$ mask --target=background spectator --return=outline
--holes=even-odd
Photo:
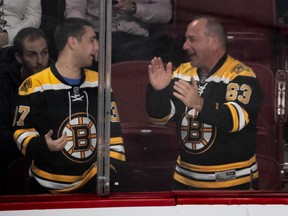
[[[38,28],[40,26],[41,18],[41,5],[40,0],[1,0],[0,3],[1,7],[0,8],[1,26],[0,31],[0,48],[4,47],[8,45],[12,45],[15,36],[22,28],[29,27],[34,27]]]
[[[21,156],[21,154],[17,148],[16,144],[13,139],[12,130],[12,125],[15,112],[18,89],[23,80],[28,76],[38,72],[47,67],[49,58],[48,48],[46,36],[41,30],[37,28],[27,27],[20,30],[14,39],[14,46],[8,48],[6,58],[0,62],[0,89],[1,87],[0,96],[0,150],[2,153],[0,160],[1,185],[5,185],[7,168],[10,163]],[[0,194],[5,193],[5,187],[0,187]]]
[[[150,60],[155,54],[157,45],[162,34],[159,27],[153,32],[150,31],[152,24],[166,24],[172,19],[172,9],[171,0],[153,0],[155,1],[147,0],[117,0],[113,6],[112,19],[112,62],[115,62],[129,60]],[[100,0],[66,0],[66,4],[65,17],[77,17],[84,18],[90,21],[94,24],[95,32],[99,32]]]
[[[49,44],[48,43],[50,57],[55,60],[57,59],[58,54],[55,46],[54,35],[56,27],[59,22],[64,19],[65,1],[66,0],[41,0],[42,13],[41,20],[41,24],[39,28],[43,30],[47,36]]]

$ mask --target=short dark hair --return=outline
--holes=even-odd
[[[198,15],[194,17],[191,22],[195,21],[196,20],[203,19],[207,20],[206,29],[205,35],[210,36],[214,35],[215,36],[217,37],[224,48],[226,49],[227,38],[227,34],[226,30],[220,20],[210,15]]]
[[[84,27],[87,26],[94,28],[93,24],[87,20],[85,19],[73,17],[69,18],[67,18],[62,21],[56,28],[54,38],[55,40],[55,44],[58,52],[61,52],[64,48],[67,42],[69,37],[71,37],[71,36],[76,38],[80,41],[82,37],[85,32]]]
[[[16,34],[16,35],[13,41],[13,46],[15,54],[16,53],[23,54],[23,44],[25,39],[28,39],[29,41],[33,41],[40,38],[46,39],[45,40],[48,46],[48,40],[46,35],[41,29],[33,27],[27,27],[22,29]]]

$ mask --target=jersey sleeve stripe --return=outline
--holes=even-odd
[[[116,160],[125,161],[126,160],[125,155],[124,153],[114,152],[115,151],[110,151],[110,157],[116,159]]]
[[[124,143],[123,142],[123,138],[121,137],[112,137],[114,138],[110,138],[110,145],[116,145]]]
[[[25,130],[21,129],[16,131],[15,131],[14,135],[14,139],[16,143],[19,150],[24,154],[25,153],[26,155],[26,149],[27,145],[31,138],[39,136],[39,134],[36,130],[32,129]]]
[[[150,121],[155,124],[160,125],[164,125],[169,122],[170,119],[175,115],[176,111],[174,103],[170,100],[171,108],[170,114],[168,115],[163,118],[155,118],[149,117]]]
[[[239,130],[241,130],[249,123],[249,119],[248,114],[245,109],[244,109],[238,104],[234,102],[231,102],[231,104],[233,104],[237,110],[239,118]]]
[[[228,107],[230,110],[232,116],[233,122],[233,126],[231,132],[234,132],[242,130],[245,126],[246,125],[249,123],[249,119],[248,114],[243,108],[236,103],[234,102],[227,102],[229,103],[225,103]]]

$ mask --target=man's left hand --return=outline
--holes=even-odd
[[[188,82],[183,80],[179,80],[175,82],[174,86],[174,90],[173,95],[180,100],[187,106],[195,109],[199,112],[202,110],[203,102],[204,102],[203,98],[199,95],[198,90],[197,84],[193,77],[191,77],[191,83]]]

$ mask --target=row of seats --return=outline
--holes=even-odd
[[[219,18],[224,24],[228,33],[228,51],[237,58],[243,61],[253,61],[264,65],[272,69],[272,71],[276,71],[278,64],[277,54],[278,50],[275,40],[276,40],[276,23],[277,19],[276,12],[276,0],[221,0],[221,2],[212,0],[195,0],[191,1],[175,0],[171,0],[173,7],[173,17],[171,23],[163,25],[167,35],[174,39],[172,42],[172,50],[174,58],[173,61],[178,65],[186,57],[179,51],[183,43],[186,28],[193,16],[200,14],[209,14]],[[64,18],[65,0],[58,0],[57,13],[55,11],[55,15],[60,20]],[[165,57],[169,59],[171,54]],[[42,5],[45,7],[48,3]],[[159,27],[157,24],[156,26],[157,30]]]
[[[228,50],[230,54],[243,61],[254,70],[265,93],[264,103],[259,113],[257,125],[257,156],[259,164],[260,178],[260,189],[281,189],[280,173],[281,167],[275,159],[278,153],[275,147],[277,135],[276,125],[274,119],[274,78],[277,65],[275,58],[276,50],[273,41],[276,20],[275,7],[275,0],[224,0],[220,2],[212,0],[195,0],[191,1],[173,0],[174,12],[172,24],[166,32],[176,40],[183,40],[185,30],[193,15],[200,14],[211,14],[223,20],[228,32]],[[112,65],[112,85],[119,110],[128,167],[123,187],[129,191],[161,191],[170,190],[170,187],[179,146],[175,131],[175,125],[157,126],[150,123],[145,111],[145,97],[146,85],[149,81],[147,71],[149,61],[131,61],[129,62],[120,62]],[[12,177],[21,171],[16,171],[19,163],[15,162],[8,170]],[[14,182],[9,180],[11,190],[16,187],[19,192],[19,182]],[[29,164],[26,160],[26,170]]]
[[[238,29],[247,29],[248,26],[255,27],[274,27],[276,24],[276,4],[275,0],[221,0],[221,2],[212,0],[198,0],[190,1],[176,0],[172,0],[174,8],[173,24],[179,27],[183,26],[185,28],[190,21],[192,17],[198,14],[209,14],[217,17],[227,24],[228,31]]]
[[[123,183],[121,187],[122,191],[169,191],[173,175],[176,160],[179,150],[178,140],[176,134],[176,128],[174,124],[170,124],[165,126],[157,126],[152,124],[146,114],[145,107],[145,100],[146,86],[149,81],[147,69],[150,61],[130,61],[112,64],[112,72],[111,83],[119,112],[122,129],[127,162],[126,163],[127,167]],[[260,188],[266,190],[272,190],[281,189],[280,164],[275,160],[276,130],[274,119],[274,90],[274,75],[270,69],[258,63],[244,62],[249,66],[253,68],[265,93],[265,98],[261,109],[258,115],[257,128],[257,155],[260,177]],[[27,193],[28,174],[27,170],[31,162],[25,158],[10,164],[8,175],[8,191],[13,194],[23,194]]]
[[[184,40],[185,31],[193,16],[201,14],[207,14],[215,16],[222,21],[227,31],[228,37],[228,51],[234,56],[242,61],[253,61],[265,65],[275,71],[278,63],[276,58],[277,54],[277,49],[275,41],[276,34],[276,15],[275,0],[221,0],[221,2],[212,0],[196,0],[190,1],[172,0],[174,9],[173,10],[173,20],[171,26],[167,27],[166,33],[177,40]]]

